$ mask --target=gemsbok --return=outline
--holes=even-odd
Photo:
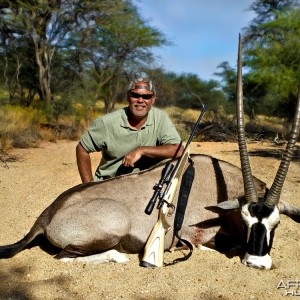
[[[224,161],[205,155],[191,155],[195,168],[195,177],[192,187],[180,236],[195,245],[208,245],[225,253],[238,249],[243,264],[260,269],[270,269],[272,265],[270,254],[274,233],[280,219],[280,213],[287,215],[296,222],[300,222],[300,210],[280,200],[280,195],[296,145],[300,124],[300,90],[298,96],[295,117],[288,143],[272,186],[267,189],[266,184],[252,175],[247,151],[243,117],[242,73],[241,60],[241,41],[239,41],[237,84],[237,112],[238,140],[241,164],[241,168]],[[49,206],[43,211],[27,234],[19,241],[13,244],[0,247],[0,258],[10,258],[22,250],[39,235],[45,235],[48,240],[60,250],[55,257],[67,261],[89,261],[106,262],[110,261],[121,262],[126,261],[126,253],[140,253],[143,249],[150,233],[157,220],[157,214],[145,215],[144,210],[153,193],[153,185],[159,181],[165,162],[162,162],[152,168],[136,174],[125,175],[102,181],[78,185],[64,192]],[[173,233],[171,229],[165,237],[165,250],[176,246],[178,240],[173,238]],[[175,217],[171,214],[170,221]]]

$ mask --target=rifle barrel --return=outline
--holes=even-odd
[[[193,128],[189,138],[184,148],[184,150],[179,159],[177,162],[177,163],[170,178],[171,179],[173,178],[177,169],[180,165],[186,151],[187,151],[188,147],[192,140],[195,134],[201,120],[207,108],[207,104],[203,104],[202,106],[202,110]]]
[[[191,142],[199,125],[200,122],[207,108],[207,104],[203,104],[202,106],[202,110],[200,115],[199,115],[198,119],[195,124],[193,128],[192,132],[188,140],[186,145],[188,146]]]

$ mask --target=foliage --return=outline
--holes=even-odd
[[[99,1],[79,1],[75,0],[65,1],[20,1],[5,1],[0,7],[0,36],[1,40],[0,49],[0,55],[4,62],[1,67],[5,85],[9,89],[11,99],[15,99],[16,94],[20,94],[18,103],[30,105],[37,93],[45,109],[52,112],[53,90],[56,94],[63,91],[74,80],[83,85],[83,77],[89,72],[91,80],[95,80],[97,84],[93,100],[105,99],[106,112],[113,109],[115,99],[122,89],[121,78],[139,70],[141,66],[153,62],[150,48],[166,44],[166,40],[161,32],[146,24],[130,1]],[[22,97],[26,90],[26,98]]]
[[[217,66],[218,69],[222,69],[218,72],[215,72],[214,75],[219,76],[221,79],[222,89],[225,94],[226,95],[229,102],[235,103],[236,99],[236,70],[230,66],[228,62],[225,61],[223,62]]]
[[[292,118],[297,96],[297,91],[300,75],[300,11],[299,4],[295,1],[256,1],[254,6],[261,15],[254,20],[252,26],[246,30],[247,35],[245,36],[246,54],[245,64],[251,69],[247,75],[248,84],[247,89],[248,95],[254,95],[258,100],[258,104],[264,107],[263,111],[269,115]],[[255,102],[254,97],[248,101]]]
[[[209,110],[214,112],[216,119],[220,112],[226,110],[228,106],[227,100],[220,88],[220,84],[214,80],[205,81],[200,79],[196,74],[187,74],[183,73],[178,75],[174,73],[164,73],[162,69],[157,69],[153,76],[158,84],[156,87],[157,91],[159,105],[165,107],[172,105],[187,109],[188,108],[200,109],[204,103],[208,104]]]
[[[166,44],[166,41],[161,32],[147,25],[141,18],[133,5],[128,2],[123,2],[123,9],[106,23],[100,24],[96,21],[94,26],[89,26],[89,31],[85,34],[84,44],[80,43],[75,43],[73,48],[69,55],[74,56],[76,53],[82,57],[81,68],[88,70],[89,80],[95,81],[94,99],[94,103],[100,99],[104,100],[106,112],[111,111],[114,107],[116,100],[120,97],[124,99],[124,86],[128,86],[128,80],[135,74],[142,71],[140,70],[153,61],[151,48]],[[78,39],[79,32],[76,32],[69,36],[69,41]]]
[[[250,48],[256,43],[262,46],[264,45],[265,40],[271,37],[275,38],[280,36],[280,33],[278,32],[276,27],[263,26],[261,25],[267,24],[277,19],[278,15],[299,8],[299,0],[256,0],[250,5],[249,10],[253,11],[257,16],[251,21],[249,26],[244,29],[245,42],[247,47]]]

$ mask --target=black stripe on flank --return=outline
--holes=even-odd
[[[228,192],[227,187],[224,176],[222,170],[220,166],[220,163],[218,159],[212,157],[212,163],[215,173],[216,178],[217,194],[217,203],[224,202],[222,201],[228,200]]]

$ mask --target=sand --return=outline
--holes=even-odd
[[[109,263],[101,265],[84,263],[64,263],[53,258],[51,254],[37,246],[25,250],[10,259],[0,260],[0,299],[157,299],[285,299],[287,294],[295,297],[300,295],[300,264],[299,260],[300,244],[300,225],[283,215],[276,233],[271,255],[276,268],[266,271],[249,268],[241,264],[239,257],[229,258],[217,252],[196,249],[189,260],[170,267],[147,269],[140,267],[137,253],[129,255],[129,262],[122,264]],[[41,212],[62,192],[81,182],[76,168],[75,150],[76,142],[60,141],[56,143],[42,143],[39,148],[27,149],[15,149],[11,152],[19,157],[18,162],[0,163],[0,227],[0,245],[16,242],[27,232]],[[266,143],[253,143],[248,146],[253,174],[271,185],[279,165],[282,149]],[[192,152],[204,153],[239,165],[237,145],[230,143],[193,143]],[[282,194],[282,199],[300,207],[300,161],[298,156],[291,164]],[[96,154],[93,159],[94,166],[99,158]],[[299,281],[299,287],[287,286],[292,284],[297,285]],[[170,258],[175,254],[165,253]]]

